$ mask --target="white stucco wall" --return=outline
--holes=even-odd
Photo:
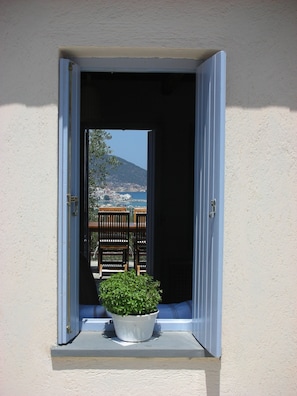
[[[106,1],[5,1],[1,2],[0,23],[0,149],[1,166],[0,245],[1,299],[0,324],[0,395],[172,395],[295,395],[297,391],[297,306],[296,302],[297,248],[296,238],[297,230],[297,77],[296,73],[297,1],[223,1],[219,0],[157,1],[130,0]],[[227,72],[225,221],[222,354],[222,361],[191,359],[51,359],[49,347],[56,342],[57,324],[57,136],[58,68],[59,48],[90,47],[90,53],[96,53],[96,47],[106,47],[114,57],[125,47],[145,49],[161,56],[165,49],[224,49],[227,54]]]

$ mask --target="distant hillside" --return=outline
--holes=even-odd
[[[107,183],[107,186],[115,191],[145,191],[147,186],[147,171],[144,169],[124,159],[115,156],[120,163],[120,165],[114,169],[108,167],[108,175],[106,179]]]

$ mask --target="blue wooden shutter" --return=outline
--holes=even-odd
[[[193,283],[193,334],[205,349],[212,355],[216,357],[221,356],[221,327],[222,305],[222,272],[223,250],[223,221],[224,199],[224,141],[226,73],[226,56],[224,52],[219,52],[200,65],[197,70],[196,89],[196,137],[195,148],[194,227],[194,260]]]
[[[79,284],[78,280],[79,272],[79,148],[80,72],[79,67],[69,60],[60,59],[59,105],[59,162],[58,213],[58,343],[63,344],[67,343],[77,335],[79,331]]]

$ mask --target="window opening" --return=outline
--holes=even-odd
[[[160,280],[163,290],[163,304],[179,303],[191,300],[192,290],[193,226],[193,177],[194,155],[195,115],[195,74],[159,73],[110,73],[82,72],[81,92],[81,115],[82,125],[89,125],[114,131],[119,128],[130,130],[137,125],[137,130],[149,127],[154,135],[154,139],[149,139],[149,150],[148,171],[154,169],[154,174],[149,178],[152,192],[148,201],[148,217],[151,213],[151,229],[148,242],[153,247],[150,258],[150,272],[155,278]]]
[[[95,84],[87,85],[91,77],[87,72],[85,82],[80,85],[80,80],[84,75],[77,64],[65,59],[60,59],[59,118],[59,207],[58,230],[59,251],[58,258],[58,344],[65,344],[78,334],[79,327],[78,304],[78,228],[82,234],[87,229],[86,202],[84,185],[87,165],[85,148],[87,139],[86,131],[96,127],[120,128],[141,129],[150,124],[153,133],[149,135],[149,146],[148,155],[153,171],[147,180],[152,180],[152,203],[154,223],[152,233],[154,273],[159,280],[166,269],[161,252],[169,253],[169,248],[176,249],[173,238],[167,238],[166,243],[160,245],[161,237],[172,220],[172,213],[180,222],[181,216],[177,211],[169,213],[167,208],[172,206],[172,200],[167,204],[164,198],[164,192],[168,191],[169,182],[180,180],[183,174],[171,171],[183,168],[187,164],[195,182],[191,184],[195,194],[187,194],[187,199],[195,197],[194,205],[188,205],[193,215],[182,219],[182,232],[187,234],[189,221],[194,228],[189,236],[194,248],[191,260],[195,271],[193,277],[193,300],[192,333],[213,356],[220,356],[221,352],[222,252],[223,233],[224,147],[224,129],[226,56],[224,52],[219,52],[200,64],[196,62],[197,70],[196,92],[193,92],[194,106],[185,101],[179,102],[174,95],[167,100],[159,95],[171,95],[181,88],[179,83],[186,75],[165,73],[165,81],[157,73],[147,74],[130,74],[126,85],[122,74],[127,77],[129,73],[105,73],[104,81],[116,79],[107,89],[100,83],[100,90]],[[194,134],[186,134],[189,138],[186,146],[196,153],[192,156],[182,157],[185,141],[178,139],[177,131],[192,131],[193,112],[195,120]],[[141,83],[142,100],[135,101],[137,90],[140,90],[139,80],[143,78],[149,84]],[[80,251],[82,254],[86,240],[80,236]],[[158,88],[152,96],[148,94],[150,88],[156,88],[157,84]],[[126,110],[133,104],[133,113]],[[167,330],[166,323],[162,322],[162,329]],[[94,87],[93,91],[85,92],[88,87]],[[118,96],[113,95],[116,86]],[[176,118],[182,109],[182,117]],[[79,173],[79,162],[80,157],[81,168]],[[189,99],[189,94],[182,98]],[[174,289],[175,296],[179,289]],[[179,147],[180,152],[173,149]],[[185,179],[189,180],[187,173]],[[176,108],[178,102],[180,107]]]

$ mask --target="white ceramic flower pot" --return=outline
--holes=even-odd
[[[112,313],[110,313],[112,317],[116,334],[118,338],[124,341],[133,342],[141,342],[150,339],[153,333],[155,321],[158,315],[158,311],[153,313],[144,315],[132,315],[122,316]]]

